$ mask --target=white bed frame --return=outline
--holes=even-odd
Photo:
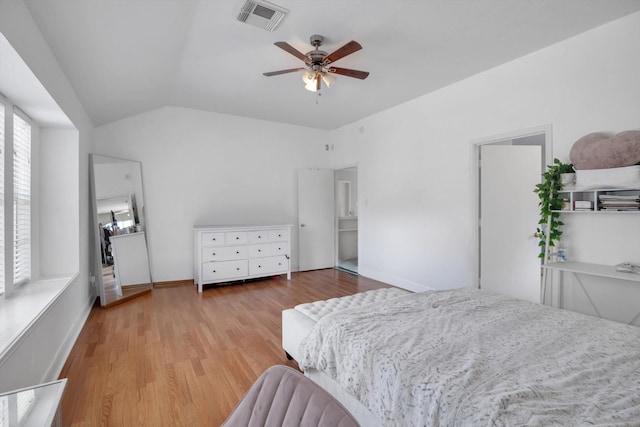
[[[304,372],[305,375],[323,388],[341,403],[352,415],[362,427],[382,427],[382,422],[360,402],[356,398],[349,394],[334,380],[327,375],[315,369],[312,369]]]
[[[364,305],[404,295],[410,292],[397,288],[382,288],[343,297],[299,305],[292,309],[282,310],[282,345],[287,355],[291,359],[299,360],[302,356],[299,351],[300,345],[319,319],[333,312],[354,307],[360,307]],[[314,370],[305,371],[305,375],[325,389],[345,406],[363,427],[377,427],[383,424],[363,405],[355,398],[343,390],[338,383],[320,371]]]

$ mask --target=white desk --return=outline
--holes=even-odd
[[[616,271],[615,266],[596,264],[573,262],[557,262],[546,264],[542,267],[552,270],[564,271],[568,272],[602,277],[640,282],[640,274],[623,272]]]
[[[543,265],[543,268],[553,271],[572,273],[578,283],[586,296],[591,306],[599,317],[602,317],[580,279],[579,275],[584,275],[636,282],[640,283],[640,274],[616,271],[616,266],[576,262],[556,262]],[[548,275],[545,275],[542,283],[541,296],[541,303],[545,304],[546,291]],[[633,323],[640,315],[640,311],[629,323]]]
[[[0,394],[0,426],[7,427],[30,426],[43,426],[62,427],[61,403],[67,380],[60,380],[12,391],[6,393]]]

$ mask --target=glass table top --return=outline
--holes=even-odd
[[[54,420],[65,389],[67,379],[60,380],[8,392],[0,394],[0,427],[39,426],[51,426]]]

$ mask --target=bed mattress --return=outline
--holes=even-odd
[[[347,296],[301,304],[282,312],[282,340],[283,349],[292,357],[296,360],[300,359],[299,347],[301,342],[310,332],[318,320],[330,314],[344,310],[354,308],[359,308],[406,295],[411,292],[393,287],[362,292]]]
[[[304,371],[319,371],[331,378],[347,393],[359,401],[385,426],[427,426],[598,425],[637,426],[640,419],[640,328],[505,297],[494,293],[472,289],[413,294],[370,305],[366,309],[352,308],[329,314],[320,319],[301,345],[299,364]]]

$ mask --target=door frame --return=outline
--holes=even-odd
[[[339,166],[333,166],[334,174],[334,186],[338,183],[335,176],[337,171],[354,168],[356,169],[356,184],[355,189],[357,197],[355,202],[358,206],[358,222],[357,247],[360,248],[360,207],[358,201],[360,194],[359,189],[360,185],[360,181],[358,164],[357,162]],[[339,247],[339,222],[338,218],[339,216],[337,198],[338,197],[337,192],[334,192],[335,203],[334,204],[334,233],[335,237],[334,260],[334,267],[338,267]],[[358,268],[359,266],[359,256],[358,258]]]
[[[474,287],[480,289],[481,287],[481,273],[480,269],[481,263],[481,220],[480,216],[481,198],[481,181],[480,172],[481,162],[480,158],[481,146],[486,145],[506,144],[515,139],[519,139],[542,134],[545,135],[544,141],[541,147],[542,151],[542,158],[541,171],[546,170],[546,165],[552,164],[553,159],[552,128],[552,124],[548,124],[532,128],[510,132],[503,134],[482,138],[472,141],[473,147],[474,193],[474,250],[475,254],[474,273]]]

